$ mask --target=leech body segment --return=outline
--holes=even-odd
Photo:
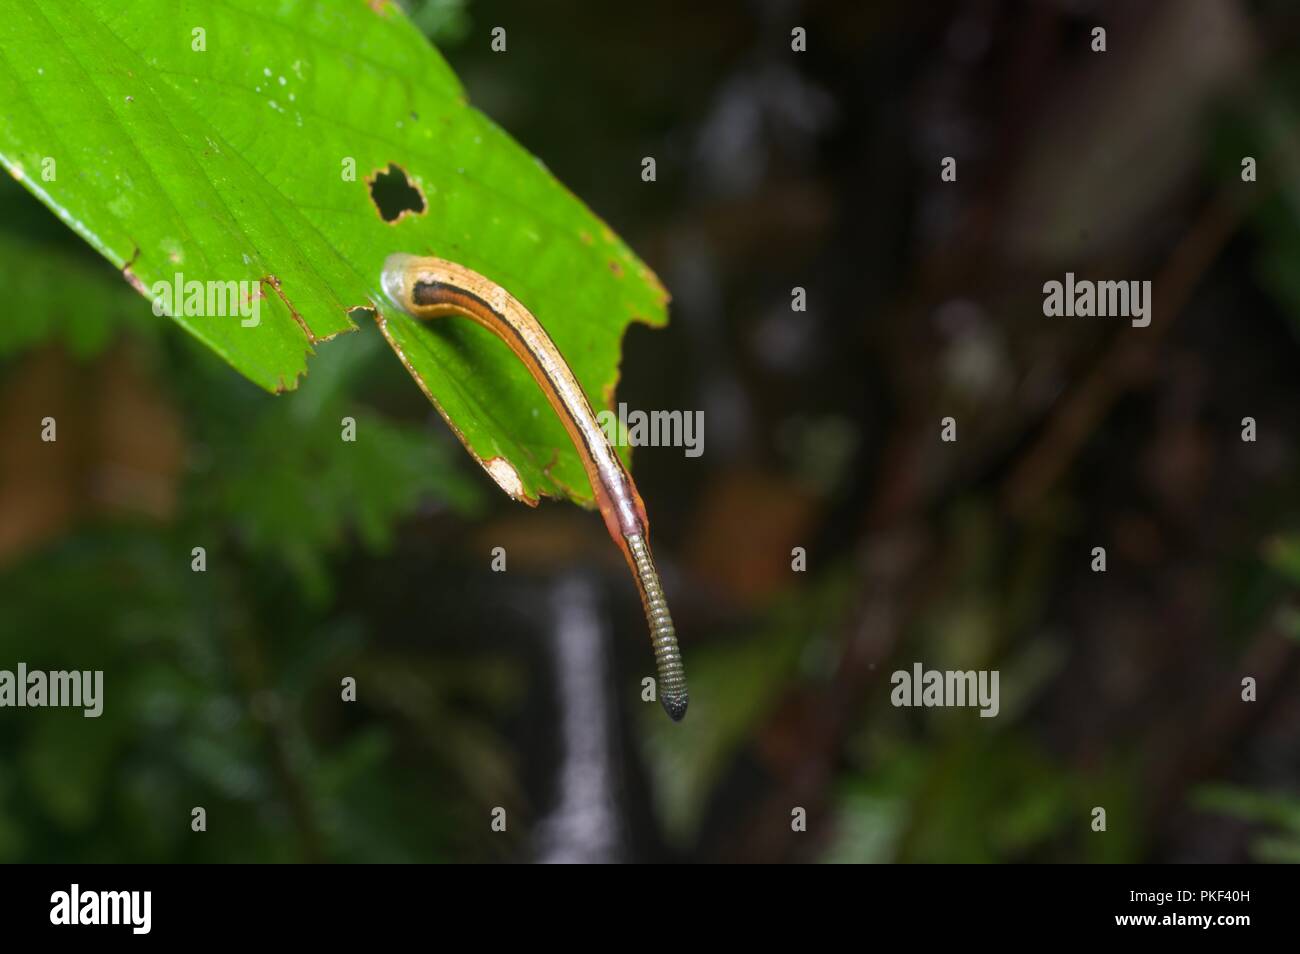
[[[564,425],[584,465],[607,529],[632,569],[649,626],[658,674],[658,693],[663,708],[674,721],[680,721],[687,710],[688,692],[676,635],[648,543],[648,522],[644,505],[632,479],[608,441],[582,389],[562,355],[533,314],[501,286],[469,268],[443,259],[398,253],[387,257],[382,274],[382,288],[395,305],[419,320],[455,314],[473,320],[501,338],[528,369]]]

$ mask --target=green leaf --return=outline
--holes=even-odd
[[[608,228],[490,120],[471,108],[450,68],[397,8],[388,2],[302,3],[71,0],[38,5],[10,4],[0,28],[0,163],[148,296],[181,272],[186,280],[260,283],[260,322],[249,328],[237,317],[178,316],[174,319],[249,378],[271,391],[295,387],[316,344],[354,327],[346,313],[357,306],[374,308],[386,338],[471,452],[508,491],[529,503],[546,493],[590,503],[592,491],[564,430],[521,364],[497,339],[467,322],[417,323],[381,298],[379,273],[386,255],[398,251],[452,258],[503,285],[530,308],[555,339],[596,408],[612,404],[623,331],[634,320],[663,325],[667,296],[654,276]],[[422,196],[424,209],[387,222],[378,215],[366,179],[397,165]]]

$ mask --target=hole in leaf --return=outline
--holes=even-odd
[[[407,213],[422,214],[426,208],[425,200],[419,190],[411,183],[403,169],[391,162],[387,169],[377,173],[368,181],[371,197],[384,221],[395,222]]]

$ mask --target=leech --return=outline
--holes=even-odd
[[[502,287],[469,268],[443,259],[398,253],[386,258],[382,275],[382,288],[395,305],[418,320],[453,315],[469,318],[500,337],[528,369],[564,425],[586,471],[607,529],[633,572],[649,627],[658,675],[658,693],[663,708],[674,721],[682,720],[689,701],[684,671],[675,631],[648,543],[648,522],[644,505],[632,479],[608,441],[579,383],[548,334],[528,309]]]

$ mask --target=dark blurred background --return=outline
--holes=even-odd
[[[0,287],[10,315],[0,331],[0,667],[105,669],[105,714],[5,709],[0,715],[0,860],[351,861],[619,860],[764,861],[1300,861],[1300,375],[1300,8],[1235,0],[610,3],[412,0],[405,4],[487,111],[639,251],[673,293],[670,328],[628,332],[618,397],[632,408],[704,411],[704,455],[642,447],[634,459],[692,684],[691,714],[677,726],[640,694],[653,662],[634,587],[598,516],[561,503],[530,510],[509,502],[471,462],[370,325],[323,347],[298,393],[269,397],[151,313],[119,276],[13,182],[0,186]],[[892,707],[889,674],[920,661],[930,668],[1000,670],[1001,713]],[[1154,281],[1154,322],[1043,317],[1042,284],[1065,275]],[[339,419],[354,416],[363,439],[339,453]],[[58,444],[39,443],[39,418],[58,418]],[[508,53],[489,51],[492,27],[507,28]],[[190,572],[191,547],[207,548],[207,573]],[[208,832],[190,832],[191,807],[206,807]],[[643,156],[657,158],[657,183],[640,181]],[[1092,27],[1107,28],[1107,53],[1090,50]],[[940,181],[942,157],[957,158],[957,182]],[[957,418],[957,442],[939,441],[944,416]],[[357,702],[339,700],[344,676],[358,679]],[[1241,181],[1242,157],[1258,160],[1258,182]],[[807,29],[807,53],[790,51],[792,28]],[[508,551],[508,572],[490,571],[494,546]],[[1107,572],[1092,572],[1092,547],[1107,548]],[[807,312],[790,310],[792,287],[806,288]],[[1257,702],[1241,701],[1245,676],[1258,680]],[[1093,807],[1107,808],[1107,831],[1092,831]]]

